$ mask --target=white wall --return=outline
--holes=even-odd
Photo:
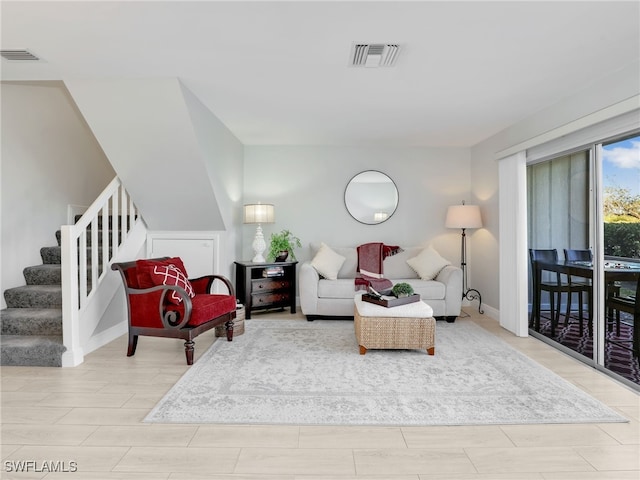
[[[25,267],[42,264],[39,248],[56,245],[55,233],[67,220],[67,205],[89,206],[114,177],[114,172],[85,122],[75,107],[63,85],[58,82],[26,83],[4,82],[0,84],[2,121],[1,136],[1,225],[2,229],[1,262],[1,291],[26,284],[22,272]],[[3,296],[2,309],[6,306]]]
[[[95,136],[151,230],[204,230],[213,231],[226,230],[185,102],[182,86],[177,78],[129,79],[67,79],[65,83]]]
[[[469,165],[469,150],[464,148],[406,148],[297,146],[245,146],[244,203],[262,202],[275,204],[276,223],[263,226],[267,243],[271,233],[289,229],[302,240],[303,248],[295,252],[299,262],[309,258],[308,243],[321,241],[334,246],[352,246],[373,241],[409,246],[432,242],[437,249],[455,265],[460,261],[460,230],[447,230],[444,226],[447,206],[469,199],[470,186]],[[344,191],[349,180],[359,172],[370,169],[382,171],[393,179],[399,189],[399,205],[394,215],[387,221],[378,225],[366,225],[358,222],[349,215],[344,204]],[[244,225],[243,230],[243,259],[247,260],[253,257],[251,245],[255,232],[255,225]]]
[[[486,227],[473,235],[473,243],[475,251],[481,251],[483,255],[473,255],[472,283],[482,289],[483,299],[486,303],[497,308],[499,304],[498,259],[499,239],[498,226],[498,163],[496,159],[497,153],[526,141],[533,140],[538,136],[632,97],[640,93],[640,66],[636,63],[612,75],[593,82],[589,88],[574,94],[560,102],[541,111],[482,142],[471,149],[471,173],[473,194],[481,206]]]
[[[244,146],[216,116],[202,104],[196,96],[186,87],[182,86],[183,95],[192,123],[213,191],[226,230],[222,235],[220,247],[223,251],[221,257],[220,273],[232,279],[233,274],[233,261],[241,257],[242,251],[242,239],[240,235],[242,226],[242,197],[244,162]]]

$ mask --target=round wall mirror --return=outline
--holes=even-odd
[[[359,222],[370,225],[382,223],[392,216],[398,206],[398,191],[392,179],[382,172],[372,170],[368,170],[355,175],[347,184],[344,197],[345,205],[350,215]]]

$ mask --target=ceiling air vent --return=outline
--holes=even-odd
[[[32,53],[27,50],[0,50],[0,56],[6,60],[15,61],[39,61],[40,59]]]
[[[389,67],[394,65],[400,49],[400,45],[396,44],[355,44],[353,50],[351,65],[359,67]]]

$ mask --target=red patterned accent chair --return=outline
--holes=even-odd
[[[120,263],[113,263],[111,268],[120,272],[125,288],[125,294],[127,299],[129,335],[127,356],[134,356],[139,335],[185,339],[186,364],[193,365],[194,343],[193,339],[200,334],[224,323],[226,328],[227,340],[232,342],[234,321],[236,314],[236,300],[233,286],[227,278],[219,275],[211,275],[189,280],[182,260],[178,257],[163,257]],[[221,280],[226,286],[230,294],[209,294],[211,287],[215,280]]]

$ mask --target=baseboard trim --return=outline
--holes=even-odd
[[[85,355],[96,350],[127,333],[127,325],[126,321],[124,321],[103,331],[91,337],[85,346]]]

